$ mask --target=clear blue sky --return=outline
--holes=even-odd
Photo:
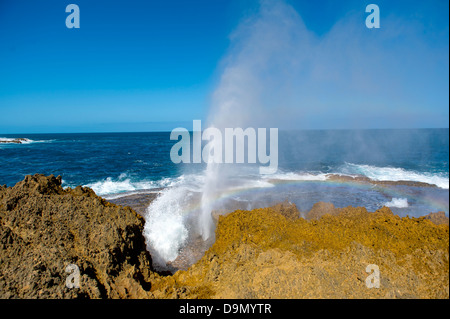
[[[247,0],[140,0],[114,1],[92,0],[21,0],[0,0],[0,134],[22,133],[171,130],[180,124],[190,127],[193,119],[206,119],[211,96],[219,81],[223,59],[229,50],[231,34],[243,20],[258,10],[259,2]],[[411,106],[417,118],[407,125],[413,127],[448,127],[448,14],[449,6],[448,1],[325,1],[285,1],[299,13],[309,31],[319,40],[327,35],[336,23],[356,12],[364,22],[366,3],[376,3],[380,6],[382,28],[376,31],[396,33],[385,45],[395,47],[395,42],[403,45],[390,51],[390,57],[399,61],[411,59],[408,65],[417,66],[394,78],[411,88]],[[68,29],[65,25],[66,16],[65,7],[72,2],[80,7],[80,29]],[[402,42],[402,25],[383,24],[384,18],[394,16],[404,23],[416,26],[416,33],[408,50],[410,38]],[[311,128],[335,128],[332,122],[317,120],[311,124]],[[397,119],[398,127],[403,127],[403,111],[392,110]],[[390,99],[381,97],[375,103],[389,105]],[[330,97],[330,103],[339,104],[340,94]],[[380,114],[380,118],[373,120],[383,124],[388,114]],[[386,67],[386,77],[391,71],[394,62]],[[345,126],[345,114],[339,114]]]

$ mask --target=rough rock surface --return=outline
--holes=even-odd
[[[25,138],[11,138],[1,139],[0,137],[0,145],[1,143],[8,144],[23,144],[24,142],[28,142],[29,140]]]
[[[172,275],[158,274],[152,270],[150,257],[142,233],[144,221],[134,210],[107,202],[88,188],[62,189],[60,177],[33,175],[11,188],[0,187],[0,298],[299,298],[449,298],[449,233],[448,218],[442,213],[432,214],[419,218],[399,217],[385,207],[375,212],[369,212],[363,207],[335,208],[332,204],[318,203],[302,218],[296,207],[286,202],[271,207],[247,211],[239,210],[217,217],[216,241],[197,262],[186,270],[181,270]],[[69,264],[78,265],[80,272],[80,288],[66,288],[66,280],[70,275],[64,271]],[[367,288],[369,274],[366,270],[370,264],[379,268],[379,288]]]
[[[445,216],[445,212],[441,211],[442,212],[432,213],[427,214],[429,215],[424,216],[424,218],[429,220],[438,225],[442,224],[449,225],[449,218]]]
[[[328,214],[331,215],[335,215],[339,214],[340,209],[335,207],[332,203],[320,202],[316,202],[313,206],[310,211],[306,214],[306,219],[314,219],[318,220],[323,216]]]
[[[111,204],[96,195],[91,189],[79,187],[65,190],[61,187],[61,177],[34,175],[26,178],[11,188],[0,187],[0,298],[73,298],[77,297],[98,298],[106,298],[147,297],[150,288],[151,266],[151,259],[145,248],[145,242],[142,233],[144,220],[132,210]],[[75,264],[80,270],[80,288],[66,288],[66,281],[70,273],[66,273],[66,267],[70,264]]]
[[[449,231],[448,225],[435,225],[426,218],[400,218],[385,207],[373,213],[367,212],[365,208],[348,207],[338,210],[332,209],[330,214],[311,220],[287,218],[271,208],[248,211],[237,211],[220,218],[216,232],[216,241],[201,260],[185,271],[178,271],[174,276],[162,278],[154,284],[154,288],[166,287],[165,296],[178,297],[177,292],[194,290],[203,292],[202,297],[215,298],[449,298],[449,261],[448,257]],[[379,268],[379,288],[368,288],[366,280],[371,280],[366,269],[370,264]],[[334,206],[319,204],[312,213],[324,208]]]
[[[148,207],[153,200],[158,197],[157,189],[155,192],[149,193],[142,192],[137,194],[133,194],[117,198],[107,200],[114,204],[124,206],[129,206],[135,211],[142,216],[144,216]]]
[[[343,182],[348,182],[365,184],[380,185],[403,185],[407,186],[426,187],[437,187],[437,185],[423,182],[409,181],[404,180],[394,181],[381,181],[373,180],[365,176],[351,176],[332,174],[327,175],[328,180]]]

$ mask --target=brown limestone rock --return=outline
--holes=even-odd
[[[61,177],[33,175],[18,183],[13,187],[0,189],[0,298],[108,298],[147,297],[152,275],[151,268],[151,257],[147,251],[142,233],[144,222],[143,218],[130,209],[109,203],[96,195],[91,189],[80,187],[64,190],[61,186]],[[75,264],[80,270],[80,288],[66,288],[66,279],[70,274],[65,271],[68,264]]]

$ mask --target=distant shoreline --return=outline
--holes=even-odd
[[[86,134],[130,134],[161,133],[165,133],[169,134],[173,129],[168,129],[164,130],[153,130],[131,131],[115,131],[111,130],[97,131],[90,131],[82,130],[78,131],[62,132],[55,132],[47,131],[39,132],[35,131],[29,132],[22,131],[12,132],[0,132],[0,138],[4,137],[13,138],[17,136],[50,135],[57,135]],[[293,129],[282,129],[280,128],[279,132],[304,132],[337,131],[409,131],[444,130],[449,130],[449,127],[426,127],[422,128],[315,128]],[[180,124],[171,126],[174,128],[177,127],[184,127],[188,128],[191,122],[184,122]],[[190,130],[189,133],[193,133]]]
[[[361,176],[355,176],[336,174],[328,174],[328,179],[330,180],[344,182],[348,181],[349,182],[353,182],[365,184],[380,185],[402,185],[406,186],[425,187],[429,187],[438,188],[438,185],[423,182],[411,181],[404,180],[392,181],[386,180],[380,181],[371,179],[365,176],[359,175]]]
[[[21,144],[28,143],[30,140],[26,138],[0,138],[0,144]]]

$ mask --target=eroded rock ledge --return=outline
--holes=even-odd
[[[372,213],[361,207],[335,208],[332,204],[318,203],[305,218],[296,218],[292,208],[286,204],[273,207],[248,211],[236,211],[225,216],[220,216],[216,232],[216,241],[201,260],[185,271],[178,271],[174,276],[160,279],[160,287],[172,286],[174,292],[181,287],[202,287],[206,297],[221,298],[449,298],[449,245],[449,232],[448,221],[437,225],[430,221],[429,216],[418,218],[400,218],[385,207]],[[369,275],[366,271],[367,265],[377,265],[380,271],[380,288],[369,289],[365,282]]]
[[[29,142],[30,140],[26,138],[0,138],[0,144],[21,144]]]
[[[144,238],[142,234],[144,219],[129,208],[113,205],[96,195],[91,189],[80,187],[64,190],[61,186],[61,177],[34,175],[10,188],[0,187],[0,298],[108,298],[147,297],[151,278],[151,257],[146,251]],[[69,264],[78,265],[80,273],[80,288],[67,289],[65,282],[69,274],[64,271]]]

